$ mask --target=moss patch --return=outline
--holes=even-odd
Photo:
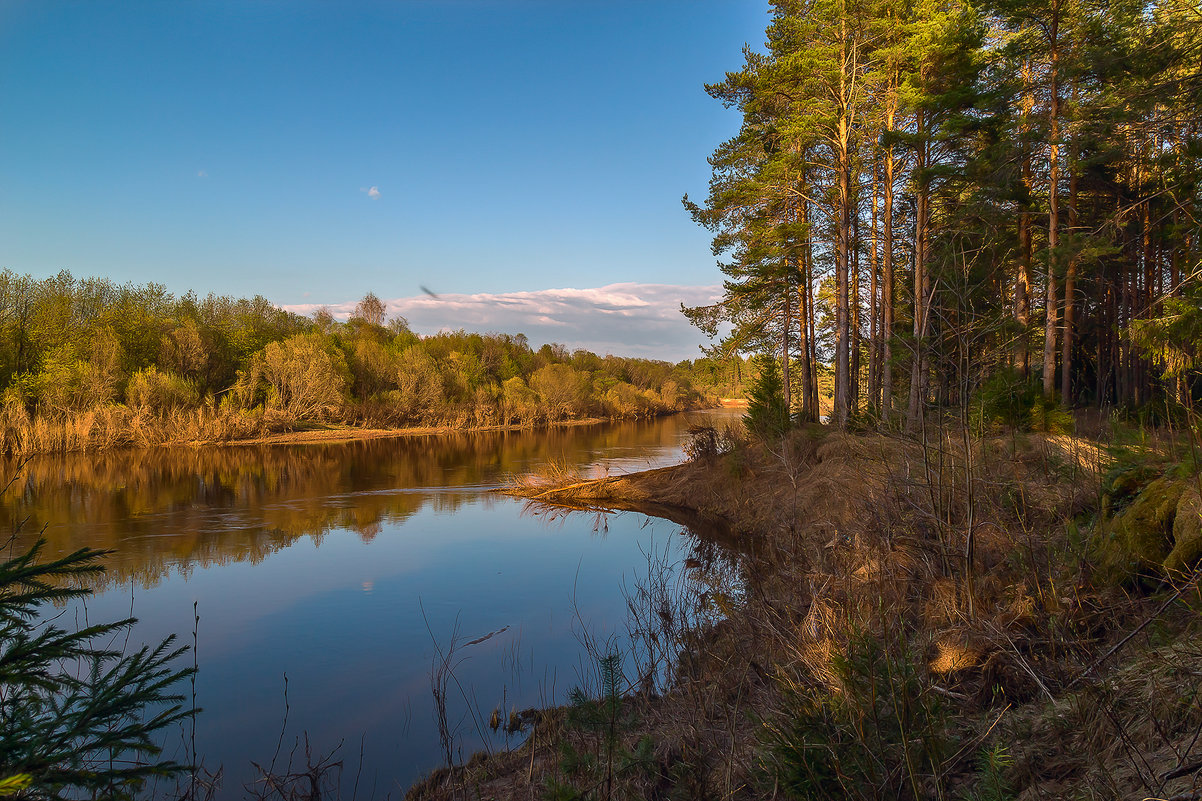
[[[1126,509],[1146,486],[1161,475],[1161,471],[1149,465],[1143,464],[1120,466],[1112,470],[1106,478],[1101,510],[1104,518],[1108,519]]]
[[[1163,566],[1167,573],[1190,571],[1202,556],[1202,497],[1196,485],[1184,491],[1178,503],[1172,529],[1173,547],[1163,562]]]
[[[1161,477],[1149,480],[1145,470],[1129,470],[1114,475],[1104,500],[1098,540],[1099,566],[1115,582],[1125,582],[1150,569],[1157,574],[1187,573],[1202,557],[1202,500],[1195,477],[1182,480],[1178,471],[1170,471]]]
[[[1125,581],[1152,566],[1159,568],[1173,549],[1173,530],[1178,503],[1185,489],[1184,483],[1166,478],[1159,478],[1146,485],[1127,508],[1103,521],[1101,547],[1103,567],[1118,581]]]

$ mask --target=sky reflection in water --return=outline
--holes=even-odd
[[[648,555],[678,563],[693,544],[676,524],[635,514],[608,515],[599,529],[593,515],[573,515],[546,523],[520,501],[483,491],[552,459],[598,471],[622,472],[677,461],[688,419],[679,416],[646,423],[275,448],[240,447],[47,458],[32,461],[0,503],[7,527],[26,517],[23,540],[43,530],[51,555],[85,546],[116,549],[97,595],[67,615],[95,621],[137,615],[136,641],[153,641],[174,632],[190,643],[194,601],[200,614],[197,749],[209,768],[225,765],[224,797],[236,796],[251,774],[249,760],[270,763],[284,722],[286,673],[288,720],[277,767],[285,766],[296,740],[308,731],[315,752],[327,752],[341,742],[345,782],[353,782],[362,750],[361,797],[392,795],[441,762],[429,686],[434,635],[444,647],[456,631],[464,642],[504,628],[504,632],[462,650],[455,677],[484,719],[501,702],[518,709],[559,700],[579,681],[583,651],[572,630],[584,625],[601,634],[624,630],[624,592],[647,571]],[[453,685],[449,712],[465,754],[482,744],[467,704]],[[189,758],[182,731],[166,750],[180,760]],[[494,748],[505,739],[489,735]],[[303,744],[292,761],[303,760]]]

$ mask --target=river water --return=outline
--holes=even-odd
[[[650,571],[677,571],[699,543],[676,523],[634,514],[541,514],[522,501],[490,492],[511,478],[560,464],[591,477],[678,463],[687,428],[692,422],[730,419],[727,412],[671,416],[650,422],[606,424],[535,431],[467,433],[315,445],[191,448],[38,458],[6,470],[19,476],[0,499],[6,530],[22,520],[17,548],[42,533],[51,557],[86,546],[114,550],[90,600],[65,610],[62,621],[109,621],[133,615],[140,619],[126,648],[174,634],[197,649],[195,750],[208,771],[223,771],[218,797],[241,797],[256,775],[251,760],[282,773],[304,767],[306,736],[312,757],[343,761],[342,795],[363,798],[400,797],[405,787],[445,761],[430,683],[435,655],[456,643],[446,705],[453,755],[507,745],[486,726],[490,712],[557,703],[593,672],[582,639],[622,638],[627,620],[627,598]],[[190,762],[192,733],[186,728],[165,738],[164,756]]]

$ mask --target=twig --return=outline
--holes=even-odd
[[[1161,776],[1161,781],[1163,782],[1182,777],[1198,771],[1202,769],[1202,759],[1191,763],[1168,772]]]
[[[1188,589],[1202,577],[1202,567],[1196,569],[1188,582],[1181,586],[1149,617],[1087,668],[1084,672],[1067,685],[1066,689],[1071,689],[1088,676],[1122,648],[1173,604]]]

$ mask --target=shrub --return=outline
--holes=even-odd
[[[170,372],[160,371],[152,366],[134,374],[127,385],[126,396],[128,405],[146,407],[159,412],[182,408],[191,408],[199,405],[199,396],[195,385],[190,381]]]
[[[502,399],[504,420],[507,424],[515,421],[522,424],[531,422],[537,419],[539,413],[538,398],[537,393],[530,389],[520,377],[515,376],[504,381],[502,388]]]
[[[432,356],[419,346],[411,346],[400,353],[397,369],[397,391],[392,397],[401,408],[403,415],[416,422],[426,420],[441,410],[445,400],[444,384],[440,368]]]
[[[352,347],[348,349],[349,365],[354,378],[354,386],[356,397],[366,400],[396,387],[396,358],[392,351],[374,339],[362,337],[355,340]]]
[[[825,686],[808,676],[798,681],[781,680],[789,711],[766,729],[769,779],[788,797],[801,799],[911,797],[931,797],[923,788],[937,775],[949,743],[946,712],[932,691],[918,656],[901,632],[892,632],[884,642],[867,633],[854,633],[844,654],[834,656],[828,667],[835,686]]]
[[[973,417],[983,430],[999,425],[1021,430],[1027,429],[1031,423],[1031,411],[1040,396],[1040,388],[1036,382],[1024,379],[1017,370],[1001,370],[982,384],[977,392]]]
[[[691,461],[704,461],[716,457],[718,453],[718,431],[712,426],[697,425],[688,427],[688,435],[683,446],[684,455]]]
[[[1052,433],[1067,433],[1072,431],[1073,421],[1071,413],[1063,408],[1057,398],[1045,398],[1037,381],[1025,379],[1015,370],[1003,370],[992,376],[980,387],[974,400],[973,420],[982,431],[999,425],[1019,430]]]
[[[1048,398],[1040,395],[1032,405],[1029,412],[1030,430],[1053,434],[1064,433],[1072,433],[1074,422],[1071,412],[1062,407],[1057,398]]]
[[[109,330],[102,330],[95,335],[88,360],[79,358],[75,348],[69,345],[63,345],[48,352],[44,357],[38,370],[18,376],[16,383],[24,394],[36,400],[39,410],[57,414],[90,409],[111,403],[116,397],[123,375],[121,368],[121,346]]]
[[[190,319],[176,328],[162,340],[160,358],[162,364],[180,375],[200,378],[208,366],[209,359],[207,349],[196,324]]]
[[[324,419],[334,415],[344,406],[344,392],[349,374],[344,357],[319,334],[302,334],[266,346],[261,354],[262,374],[269,388],[267,403],[269,407],[279,409],[295,419]]]
[[[633,418],[649,416],[655,411],[654,404],[645,392],[628,383],[620,382],[607,390],[602,399],[607,413],[611,416],[621,418]]]
[[[551,364],[536,371],[530,378],[530,387],[535,390],[543,401],[549,419],[559,419],[575,416],[586,410],[591,388],[590,378],[566,364]]]

